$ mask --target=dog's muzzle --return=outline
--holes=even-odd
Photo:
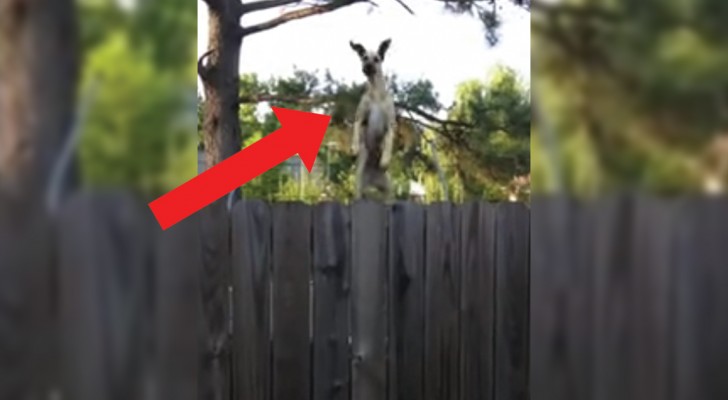
[[[362,69],[364,74],[368,76],[369,76],[375,73],[375,69],[376,70],[373,64],[364,64],[363,69]]]

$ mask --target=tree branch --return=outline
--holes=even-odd
[[[415,14],[411,8],[405,3],[401,0],[394,0],[398,3],[406,10],[412,15],[416,15]]]
[[[278,17],[265,22],[247,27],[244,27],[242,32],[244,36],[250,35],[274,28],[285,23],[315,15],[327,13],[343,7],[358,3],[366,2],[366,0],[333,0],[324,4],[312,6],[305,8],[284,13]]]
[[[242,8],[243,14],[248,13],[288,5],[300,2],[302,0],[262,0],[249,3],[243,3]]]

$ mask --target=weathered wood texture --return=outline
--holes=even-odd
[[[512,203],[498,204],[496,223],[499,229],[496,239],[496,288],[495,292],[496,314],[495,339],[495,400],[528,400],[528,350],[529,300],[530,228],[529,213],[522,204]]]
[[[272,364],[273,400],[309,400],[311,385],[310,362],[310,280],[312,264],[311,243],[311,208],[301,203],[280,203],[272,205],[273,227],[272,233],[273,291],[272,313],[273,323],[273,349]]]
[[[313,228],[314,232],[313,241],[314,306],[313,321],[313,399],[322,400],[348,400],[350,388],[349,341],[349,303],[351,260],[351,238],[349,210],[338,203],[325,203],[314,207]]]
[[[461,266],[459,260],[459,226],[458,209],[447,203],[431,204],[427,209],[427,215],[425,247],[425,354],[424,362],[425,368],[425,386],[424,399],[429,400],[456,400],[459,394],[460,350],[460,279]]]
[[[386,366],[387,308],[386,219],[387,215],[385,207],[381,204],[369,201],[359,201],[352,206],[352,288],[351,309],[352,363],[352,400],[374,400],[386,398]]]
[[[44,386],[59,386],[64,399],[197,399],[221,396],[220,400],[467,400],[522,399],[527,390],[529,211],[526,207],[483,203],[423,205],[405,202],[388,205],[365,200],[349,205],[326,203],[310,206],[298,203],[239,202],[229,211],[216,207],[195,215],[162,232],[145,204],[129,196],[110,194],[83,194],[67,202],[47,243],[56,243],[53,276],[45,269],[15,280],[25,289],[31,285],[46,294],[36,297],[54,305],[61,339],[36,350],[47,352],[58,344],[57,361],[44,366],[56,374],[44,373]],[[14,329],[7,321],[18,320],[23,299],[9,282],[2,281],[0,348],[9,350],[23,332],[40,332],[51,323],[28,320]],[[40,336],[26,342],[2,362],[19,360],[30,353],[30,343],[41,343]],[[12,393],[20,384],[7,378],[20,374],[0,374],[0,393]],[[226,213],[224,226],[211,227],[204,213]],[[229,240],[214,249],[204,236],[225,234]],[[7,243],[0,243],[6,257],[13,254]]]
[[[359,202],[354,205],[240,202],[225,219],[229,224],[229,250],[206,248],[202,239],[206,232],[225,232],[228,227],[203,227],[199,214],[164,232],[158,228],[145,204],[125,195],[109,193],[77,195],[66,202],[53,226],[41,223],[15,228],[12,215],[3,214],[0,231],[0,398],[23,399],[25,394],[59,387],[64,399],[189,399],[228,392],[231,379],[233,394],[221,400],[274,399],[372,399],[595,400],[728,399],[728,346],[723,345],[728,334],[728,203],[724,198],[661,200],[644,196],[620,195],[589,203],[557,198],[534,200],[535,226],[530,236],[531,211],[522,205],[473,203],[463,205]],[[231,329],[234,367],[231,376],[217,376],[224,368]],[[232,267],[232,299],[228,299],[225,266],[229,257]],[[38,248],[27,244],[39,237]]]
[[[235,337],[234,344],[234,371],[233,376],[234,396],[235,400],[268,400],[271,387],[269,372],[271,351],[270,335],[272,250],[272,216],[268,204],[260,201],[236,203],[232,213],[232,246],[233,318]]]
[[[145,315],[150,309],[149,288],[151,273],[148,262],[151,257],[150,235],[137,203],[131,197],[104,194],[72,198],[63,211],[59,223],[67,229],[59,236],[58,269],[58,306],[61,328],[60,343],[62,347],[60,369],[62,373],[62,384],[69,398],[82,400],[129,399],[143,397],[149,364],[144,356],[147,350],[149,321]]]
[[[391,306],[389,316],[389,398],[395,400],[419,400],[423,399],[424,381],[424,310],[425,210],[423,206],[411,203],[398,203],[391,208],[389,219],[389,296]]]

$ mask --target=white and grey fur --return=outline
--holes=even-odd
[[[357,165],[357,182],[356,197],[361,198],[367,188],[372,187],[378,190],[388,197],[391,190],[387,168],[391,159],[392,147],[396,125],[396,118],[394,102],[388,91],[381,65],[392,40],[388,39],[381,43],[376,51],[369,51],[359,44],[350,41],[351,48],[358,54],[362,64],[362,71],[367,78],[367,85],[366,90],[357,108],[352,141],[352,151],[358,156]]]

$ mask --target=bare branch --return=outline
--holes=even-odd
[[[394,0],[398,3],[404,8],[412,15],[416,15],[415,14],[409,6],[401,0]]]
[[[274,28],[285,23],[315,15],[327,13],[343,7],[358,3],[366,2],[366,0],[333,0],[323,4],[309,7],[284,13],[278,17],[265,22],[248,27],[243,28],[243,35],[246,36]]]
[[[253,104],[263,102],[282,102],[300,105],[319,105],[331,102],[335,100],[334,97],[323,96],[319,97],[310,97],[302,98],[290,97],[267,94],[261,94],[254,96],[247,96],[239,98],[239,103],[244,104]]]
[[[302,0],[262,0],[249,3],[242,3],[242,10],[244,14],[268,9],[292,4],[298,3]]]
[[[417,108],[411,107],[405,104],[400,102],[396,102],[395,105],[398,108],[405,110],[425,119],[431,122],[443,125],[455,126],[463,128],[473,128],[473,125],[465,122],[450,120],[443,120]]]

